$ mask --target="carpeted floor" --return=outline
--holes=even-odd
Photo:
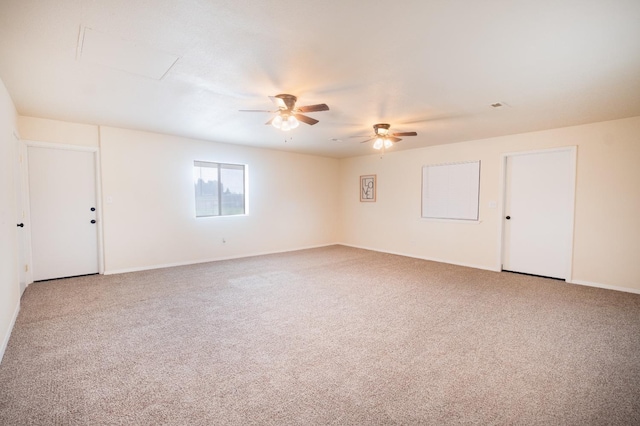
[[[118,275],[84,277],[32,284],[24,294],[21,311],[0,368],[0,425],[57,425],[168,424],[175,425],[252,424],[277,425],[354,424],[483,424],[560,425],[640,424],[640,295],[583,287],[552,280],[505,273],[496,273],[333,245],[327,248]]]

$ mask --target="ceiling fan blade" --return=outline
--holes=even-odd
[[[271,125],[272,123],[275,118],[275,117],[271,118],[270,120],[265,123],[265,125]]]
[[[373,137],[370,135],[356,135],[352,136],[349,136],[349,138],[362,138],[364,137],[369,138]]]
[[[241,112],[264,112],[273,113],[278,111],[264,110],[238,110]]]
[[[312,125],[313,125],[319,122],[319,120],[314,119],[310,117],[300,114],[294,114],[294,117],[298,120],[307,124]]]
[[[287,109],[287,107],[283,99],[275,96],[269,96],[269,97],[274,104],[280,109]]]
[[[377,138],[374,138],[376,137],[365,140],[359,143],[364,143],[369,142]]]
[[[387,139],[395,143],[400,141],[402,140],[401,138],[393,137],[387,137]]]
[[[417,132],[396,132],[391,134],[394,136],[417,136]]]
[[[328,105],[324,104],[315,104],[317,105],[312,105],[299,107],[295,109],[297,112],[301,112],[305,113],[312,112],[326,111],[330,109],[329,108]]]

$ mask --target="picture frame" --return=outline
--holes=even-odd
[[[376,202],[376,192],[377,188],[376,175],[360,175],[360,202]]]

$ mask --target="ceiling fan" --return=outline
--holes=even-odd
[[[365,136],[350,136],[353,137],[365,137],[369,138],[360,143],[365,143],[374,140],[373,148],[377,150],[383,149],[387,149],[393,146],[393,144],[403,140],[398,136],[417,136],[417,132],[390,132],[390,124],[384,123],[373,124],[375,134],[372,136],[369,135]]]
[[[296,128],[302,122],[313,126],[320,121],[302,114],[312,112],[326,111],[330,108],[325,104],[319,104],[306,106],[296,107],[297,96],[287,94],[280,94],[278,95],[269,97],[279,109],[275,110],[239,110],[242,112],[262,112],[277,113],[277,115],[264,124],[270,124],[279,129],[286,131]]]

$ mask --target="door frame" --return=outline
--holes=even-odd
[[[80,151],[93,153],[95,168],[96,219],[98,224],[97,231],[98,274],[104,274],[104,250],[102,216],[102,205],[100,157],[99,147],[42,142],[25,140],[25,171],[23,176],[25,177],[25,195],[27,216],[24,222],[28,232],[27,236],[29,240],[29,251],[28,256],[29,266],[33,263],[31,247],[31,224],[30,203],[29,182],[28,180],[29,172],[28,147],[56,149],[72,151]],[[33,283],[33,278],[32,267],[30,267],[27,278],[29,283]]]
[[[26,169],[26,146],[19,136],[16,130],[13,133],[16,150],[14,159],[18,162],[14,172],[14,186],[17,192],[16,197],[17,210],[16,215],[16,223],[26,223],[28,215],[28,200],[26,200],[26,187],[27,181],[25,173]],[[30,245],[30,235],[24,227],[18,231],[18,268],[20,295],[21,296],[31,282]]]
[[[510,152],[501,154],[500,166],[500,195],[498,209],[500,213],[500,219],[498,222],[498,252],[496,270],[502,272],[502,268],[505,248],[504,236],[507,182],[506,177],[507,159],[510,157],[537,154],[541,154],[557,152],[569,152],[570,156],[570,221],[569,240],[567,246],[569,249],[566,271],[567,271],[565,281],[569,284],[572,280],[573,255],[574,247],[575,213],[576,179],[577,165],[577,146],[566,146],[562,147],[544,149]]]

